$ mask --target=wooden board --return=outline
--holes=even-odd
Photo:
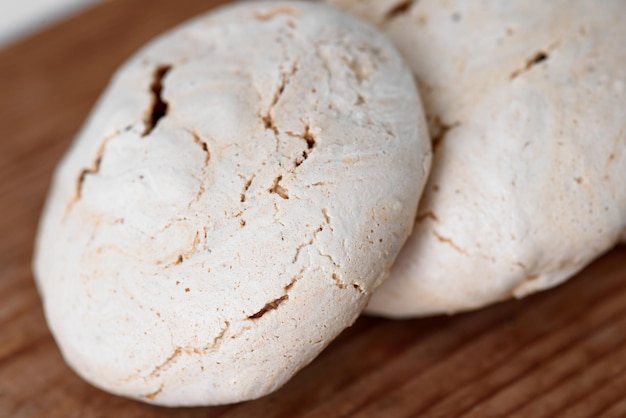
[[[29,265],[35,229],[53,167],[74,136],[114,69],[144,42],[165,29],[218,3],[210,0],[116,0],[105,3],[0,52],[0,265],[0,417],[324,417],[354,416],[365,417],[459,417],[626,416],[626,248],[617,248],[563,287],[523,300],[504,303],[481,311],[457,316],[402,321],[362,318],[280,391],[263,399],[231,406],[168,410],[112,396],[87,385],[66,366],[46,326]]]

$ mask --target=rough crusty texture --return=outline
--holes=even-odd
[[[367,310],[371,313],[397,317],[468,310],[511,297],[519,297],[563,282],[626,235],[626,24],[626,1],[562,0],[467,1],[457,0],[382,1],[332,0],[381,27],[403,54],[416,75],[429,122],[434,150],[433,171],[420,206],[415,232],[396,262],[389,280],[375,294]]]
[[[36,248],[35,269],[49,323],[65,358],[82,377],[111,392],[163,405],[209,405],[253,399],[276,389],[311,360],[361,312],[409,234],[430,163],[430,145],[421,108],[410,71],[380,32],[327,5],[270,2],[238,5],[191,21],[147,46],[118,72],[57,172],[43,217]]]

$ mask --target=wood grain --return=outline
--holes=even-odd
[[[457,316],[402,321],[362,318],[346,331],[318,358],[277,393],[256,401],[214,408],[169,409],[155,407],[108,395],[83,382],[65,365],[46,325],[30,268],[32,247],[37,221],[53,169],[116,67],[142,44],[161,31],[193,15],[215,6],[219,1],[189,0],[174,3],[168,0],[118,0],[105,3],[0,52],[0,122],[2,127],[0,145],[0,417],[9,417],[312,417],[497,417],[504,416],[527,417],[626,417],[626,248],[617,248],[562,287],[524,300],[503,303],[481,311]]]

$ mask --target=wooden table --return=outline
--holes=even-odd
[[[0,369],[0,417],[296,417],[380,416],[475,417],[515,416],[626,417],[626,247],[614,250],[562,287],[521,301],[508,302],[477,312],[455,316],[402,321],[363,318],[342,334],[325,352],[277,393],[256,401],[225,407],[182,409],[159,408],[108,395],[79,379],[64,363],[46,325],[30,268],[31,251],[37,222],[53,167],[68,145],[115,68],[137,48],[159,32],[219,2],[210,0],[111,0],[24,41],[0,51]]]

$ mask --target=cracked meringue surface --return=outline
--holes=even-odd
[[[412,228],[418,201],[430,167],[431,151],[424,118],[411,73],[390,43],[376,29],[326,5],[295,2],[261,2],[232,5],[188,22],[150,43],[120,68],[56,172],[39,230],[34,267],[48,322],[66,360],[84,378],[109,392],[168,406],[222,404],[256,398],[276,390],[357,318],[375,288],[381,283]]]

